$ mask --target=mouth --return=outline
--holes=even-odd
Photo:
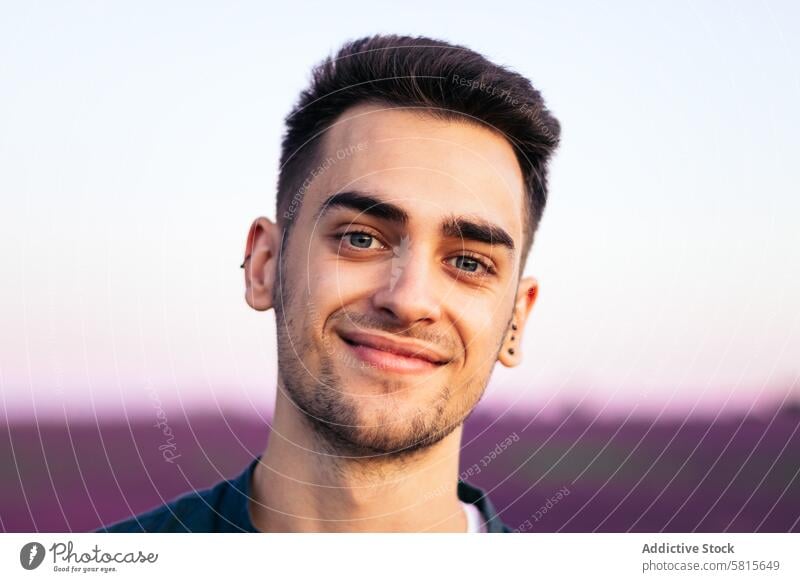
[[[338,332],[339,336],[347,346],[349,350],[360,362],[362,368],[369,368],[386,372],[411,373],[432,372],[452,361],[433,347],[421,344],[397,341],[382,335],[369,334],[361,332],[346,333]]]

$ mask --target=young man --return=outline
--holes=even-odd
[[[510,367],[522,361],[521,338],[538,290],[535,278],[520,277],[545,205],[547,163],[558,142],[560,127],[528,80],[465,48],[426,38],[376,36],[349,43],[315,69],[311,84],[287,119],[277,197],[277,223],[261,216],[250,227],[245,249],[245,300],[256,311],[275,309],[278,334],[278,385],[273,427],[266,450],[237,477],[112,526],[106,531],[422,532],[509,531],[482,490],[457,479],[462,424],[481,398],[496,361]]]

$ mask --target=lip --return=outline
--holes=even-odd
[[[432,346],[416,342],[395,340],[382,335],[362,332],[350,332],[338,331],[340,336],[348,347],[360,359],[374,368],[386,371],[407,372],[420,372],[434,370],[448,363],[452,360]]]

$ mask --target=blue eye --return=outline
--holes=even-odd
[[[334,235],[334,238],[341,242],[346,240],[344,246],[352,249],[369,250],[380,250],[386,247],[377,236],[365,231],[351,231]]]
[[[354,233],[347,233],[344,237],[349,237],[351,245],[357,248],[370,248],[371,244],[374,239],[371,235],[365,233],[359,232]]]
[[[460,256],[456,258],[456,264],[455,266],[464,270],[471,272],[475,272],[481,265],[477,260],[467,256]]]
[[[493,267],[477,258],[467,255],[462,255],[448,259],[448,262],[463,272],[473,276],[493,275],[494,271]]]

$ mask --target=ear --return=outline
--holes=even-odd
[[[272,295],[277,273],[280,238],[280,228],[266,217],[258,217],[251,225],[246,242],[245,259],[242,266],[245,270],[245,284],[246,288],[245,299],[249,306],[258,311],[265,311],[272,307]]]
[[[515,304],[511,320],[497,360],[507,367],[517,366],[522,360],[521,341],[528,317],[538,295],[538,281],[532,277],[527,277],[520,280]]]

